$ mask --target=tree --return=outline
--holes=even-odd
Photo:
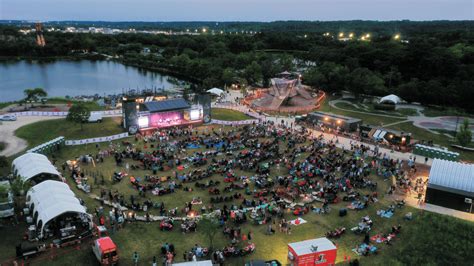
[[[79,123],[81,126],[81,130],[83,130],[83,123],[87,121],[89,119],[90,115],[90,111],[84,104],[80,103],[75,103],[69,110],[66,120],[76,123]]]
[[[31,185],[28,181],[24,181],[22,177],[16,177],[11,183],[11,189],[14,196],[22,196],[28,191],[31,186]]]
[[[462,125],[461,126],[458,133],[457,132],[456,137],[458,141],[461,146],[466,147],[469,145],[472,140],[472,133],[469,127],[469,122],[467,118],[465,118]]]
[[[33,103],[39,100],[39,97],[46,97],[48,93],[41,88],[35,88],[33,89],[28,89],[24,90],[25,98],[25,102],[31,101],[31,105],[33,108]]]
[[[384,85],[384,81],[373,72],[366,68],[357,68],[349,74],[349,77],[347,86],[348,90],[354,93],[357,97],[361,94],[372,94],[379,95],[384,93],[385,89]]]
[[[205,237],[207,237],[209,241],[209,249],[211,250],[213,249],[213,245],[214,237],[218,234],[220,230],[218,221],[214,218],[208,217],[203,217],[198,223],[199,232]]]
[[[0,156],[0,168],[8,167],[9,165],[8,160],[6,156]]]
[[[253,85],[262,79],[262,70],[260,66],[257,62],[254,61],[244,69],[244,77],[249,85]]]

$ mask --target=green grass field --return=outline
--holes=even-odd
[[[338,209],[346,206],[348,202],[342,202],[331,206],[332,211],[325,215],[310,213],[302,217],[309,222],[299,226],[292,227],[292,234],[288,235],[278,232],[270,236],[264,234],[266,227],[262,225],[258,226],[251,223],[251,219],[241,227],[243,234],[252,231],[254,235],[253,241],[256,245],[256,252],[244,259],[279,259],[283,264],[287,263],[287,243],[321,237],[328,231],[340,226],[346,227],[349,231],[339,239],[334,240],[338,245],[338,262],[344,264],[344,256],[360,259],[362,265],[448,265],[462,265],[467,262],[474,261],[474,248],[470,243],[469,236],[474,234],[474,224],[441,215],[424,213],[410,207],[405,207],[396,210],[394,217],[390,219],[382,218],[376,215],[377,210],[386,208],[394,201],[384,195],[390,182],[372,175],[379,185],[378,189],[380,201],[367,209],[359,211],[349,210],[348,215],[342,218],[338,216]],[[207,240],[199,233],[182,234],[179,229],[179,225],[171,232],[160,232],[158,223],[143,223],[137,222],[127,225],[120,231],[111,236],[118,246],[122,265],[130,265],[133,251],[138,251],[140,255],[140,265],[150,265],[153,256],[159,257],[159,248],[166,242],[175,244],[177,253],[176,261],[182,261],[182,254],[197,243],[204,246],[208,245]],[[402,224],[402,232],[392,245],[376,244],[379,249],[379,255],[359,258],[351,249],[363,242],[363,236],[353,234],[349,229],[357,224],[360,218],[368,214],[375,223],[371,234],[387,233],[393,225]],[[103,188],[117,190],[124,194],[127,201],[130,195],[137,195],[137,192],[126,178],[119,183],[112,183],[111,178],[113,171],[123,171],[125,166],[117,167],[112,157],[107,157],[104,162],[96,165],[80,165],[93,186],[93,193],[98,194],[102,186],[94,183],[92,175],[104,175],[105,181]],[[86,243],[81,250],[66,249],[57,252],[69,252],[52,260],[46,259],[34,261],[33,265],[95,265],[95,260],[89,247]],[[177,207],[182,210],[184,203],[196,197],[202,198],[205,204],[209,204],[209,196],[207,191],[196,188],[192,193],[182,191],[162,196],[146,195],[154,202],[164,202],[167,209]],[[0,243],[0,262],[14,256],[14,244],[18,243],[25,229],[25,223],[14,227],[7,225],[1,230],[2,236]],[[65,161],[74,159],[83,154],[94,154],[98,151],[94,145],[64,147],[56,156],[58,166]],[[77,196],[82,198],[91,213],[100,204],[77,189],[66,171],[65,177]],[[215,246],[220,248],[230,243],[221,232],[215,237]],[[149,144],[145,146],[141,141],[135,142],[134,138],[129,138],[136,148],[149,152],[153,151]],[[272,167],[271,176],[287,174],[286,168]],[[225,185],[222,176],[216,174],[200,182],[210,180],[221,181],[221,190]],[[135,170],[128,173],[136,177],[141,177],[152,172],[143,170]],[[243,259],[228,259],[225,265],[243,265]],[[101,131],[92,128],[101,127],[97,124],[91,124],[91,128],[87,133],[90,138],[93,132],[102,136]],[[403,215],[412,211],[415,219],[408,222],[403,220]],[[29,129],[31,135],[39,134],[37,130],[45,130],[41,127],[34,127]],[[164,172],[159,172],[158,176],[172,176],[174,169]],[[289,212],[284,215],[287,220],[297,218]],[[254,173],[237,171],[238,175],[251,175]],[[100,149],[108,148],[108,143],[101,143]],[[187,150],[188,155],[203,149]],[[153,209],[149,212],[156,215],[159,210]],[[127,159],[128,164],[136,164],[132,159]],[[240,201],[233,201],[232,204],[240,204]],[[286,145],[283,143],[280,149],[285,149]],[[362,189],[361,194],[370,193]],[[303,159],[306,154],[301,154],[299,158]],[[190,187],[194,188],[194,183],[189,183]],[[320,207],[320,202],[313,205]],[[191,171],[192,167],[183,172]],[[223,206],[222,202],[216,206]],[[75,137],[72,133],[67,133]]]
[[[379,126],[405,120],[405,117],[396,118],[380,116],[376,115],[366,114],[361,113],[342,110],[331,107],[328,102],[335,99],[333,98],[329,97],[324,100],[320,107],[319,111],[328,112],[341,115],[362,119],[363,123],[373,125]],[[353,106],[352,109],[356,109]],[[345,106],[349,104],[344,104]],[[348,110],[350,107],[348,105]],[[354,110],[357,111],[359,110]]]
[[[251,119],[253,118],[248,116],[243,113],[233,110],[221,108],[212,108],[211,111],[211,115],[212,119],[227,121],[238,121]]]
[[[123,132],[123,128],[120,127],[120,122],[121,118],[104,118],[102,123],[84,123],[82,131],[80,125],[66,120],[67,119],[57,119],[38,122],[21,127],[15,131],[16,136],[27,140],[29,148],[40,144],[53,139],[59,136],[63,136],[67,139],[82,139],[94,137],[107,136]]]

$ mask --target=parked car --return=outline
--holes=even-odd
[[[9,181],[0,181],[0,218],[4,218],[13,216],[14,214],[14,206],[13,195]]]
[[[91,113],[90,117],[88,118],[88,122],[91,123],[98,122],[96,123],[101,123],[103,119],[103,117],[101,113]]]
[[[0,121],[16,121],[17,119],[18,118],[14,115],[8,114],[4,115],[1,115],[0,117]]]

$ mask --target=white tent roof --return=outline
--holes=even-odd
[[[57,170],[51,163],[46,156],[40,154],[34,153],[27,153],[13,160],[12,166],[15,174],[21,177],[26,181],[37,175],[45,173],[55,175],[60,176],[60,174]]]
[[[468,164],[444,160],[438,159],[434,159],[431,168],[429,176],[428,187],[471,196],[474,196],[474,164]]]
[[[177,263],[173,263],[173,266],[211,266],[213,265],[211,260],[208,260],[204,261],[198,261]]]
[[[312,247],[317,247],[317,252],[325,251],[330,250],[336,249],[336,247],[329,239],[325,238],[319,238],[317,239],[312,239],[288,244],[289,247],[294,250],[295,253],[299,256],[313,253],[316,252],[312,250]]]
[[[32,213],[38,212],[38,217],[35,224],[39,225],[40,220],[42,222],[41,231],[42,232],[45,225],[50,221],[58,216],[69,212],[87,214],[86,209],[75,196],[72,190],[68,186],[68,185],[59,181],[47,180],[34,186],[28,191],[27,196],[29,207],[34,202],[34,212]]]
[[[221,89],[217,88],[213,88],[206,91],[208,92],[219,96],[223,94],[225,92]]]
[[[402,99],[396,95],[392,94],[391,94],[389,95],[388,95],[384,97],[382,97],[379,101],[379,103],[388,102],[395,104],[398,104],[402,102]]]

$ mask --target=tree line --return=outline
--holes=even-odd
[[[308,33],[304,33],[284,28],[293,26],[303,29],[303,25],[315,25],[302,22],[276,22],[271,30],[252,35],[238,34],[164,35],[140,34],[119,34],[115,35],[44,32],[47,43],[46,47],[37,47],[34,42],[34,34],[24,35],[18,33],[18,27],[0,26],[0,56],[15,57],[51,57],[78,56],[85,52],[115,56],[123,63],[140,67],[165,71],[195,81],[201,89],[217,86],[222,87],[236,82],[259,86],[268,86],[269,79],[283,71],[300,71],[303,75],[303,83],[331,92],[347,90],[357,95],[363,94],[382,95],[393,93],[408,101],[436,105],[455,106],[473,111],[474,94],[472,90],[474,83],[474,36],[471,30],[473,23],[467,22],[435,22],[423,24],[408,24],[404,26],[409,34],[401,33],[402,42],[393,38],[394,27],[382,23],[370,22],[353,23],[352,28],[360,30],[354,33],[359,36],[368,24],[373,28],[378,25],[382,30],[371,33],[370,41],[353,40],[341,41],[334,37],[323,36],[324,31]]]

